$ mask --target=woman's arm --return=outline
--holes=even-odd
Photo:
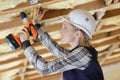
[[[31,64],[37,69],[40,74],[45,75],[56,73],[66,71],[71,69],[78,68],[82,70],[83,70],[89,65],[91,60],[91,56],[88,52],[87,49],[86,49],[82,47],[80,47],[76,49],[67,55],[62,57],[60,57],[52,61],[46,61],[40,56],[39,55],[36,51],[37,50],[34,50],[32,46],[28,46],[25,50],[25,55]]]
[[[69,52],[68,50],[60,46],[51,38],[47,32],[45,32],[45,31],[42,26],[41,28],[37,29],[38,33],[38,37],[44,46],[46,46],[48,50],[56,56],[58,57],[67,55]]]
[[[38,33],[38,37],[40,41],[41,41],[44,46],[46,46],[49,51],[53,54],[58,57],[63,56],[68,54],[70,52],[68,50],[64,48],[59,46],[49,35],[46,31],[45,33],[45,29],[44,31],[43,27],[39,28],[40,26],[38,23],[42,20],[42,18],[44,15],[46,11],[47,10],[41,10],[39,7],[36,13],[36,17],[35,15],[33,19],[33,24],[34,24],[36,28],[37,25],[38,28],[36,29]],[[64,53],[63,54],[63,52],[64,52]]]

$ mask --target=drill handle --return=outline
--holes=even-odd
[[[31,26],[31,33],[33,37],[34,40],[36,40],[38,36],[38,33],[34,26]]]
[[[30,36],[33,36],[33,39],[36,40],[38,35],[38,33],[36,29],[35,29],[33,24],[29,21],[30,22],[26,22],[24,25],[24,29],[25,27],[28,31]]]
[[[27,21],[24,25],[24,29],[25,27],[28,31],[29,33],[30,31],[30,26],[33,25],[30,21],[28,23]]]

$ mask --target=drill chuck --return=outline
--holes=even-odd
[[[26,12],[22,12],[21,11],[20,16],[24,24],[25,23],[29,21],[30,20],[26,17],[28,16],[24,13]]]

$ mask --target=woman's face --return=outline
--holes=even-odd
[[[65,43],[69,43],[68,44],[74,41],[75,37],[75,31],[72,25],[69,23],[65,21],[62,23],[62,27],[60,31],[61,37],[61,41]]]

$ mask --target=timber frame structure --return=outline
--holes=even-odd
[[[35,13],[37,8],[40,7],[43,9],[47,10],[44,15],[42,21],[45,25],[46,31],[51,35],[54,40],[58,42],[61,46],[69,48],[69,45],[65,45],[60,42],[59,35],[59,30],[62,22],[59,18],[59,16],[67,16],[68,12],[69,12],[74,9],[83,9],[87,10],[94,16],[96,20],[97,26],[96,30],[91,41],[91,43],[97,50],[99,52],[98,57],[100,63],[102,67],[112,64],[120,62],[120,0],[41,0],[36,4],[32,4],[27,0],[23,0],[26,2],[21,2],[13,7],[6,8],[2,8],[0,3],[0,80],[60,80],[62,75],[62,73],[58,73],[53,75],[45,76],[40,75],[28,61],[24,55],[22,49],[19,49],[13,52],[5,41],[5,37],[10,33],[14,33],[16,35],[20,32],[23,26],[22,20],[20,18],[19,14],[21,11],[25,11],[29,16],[30,19],[32,19],[36,13]],[[32,44],[35,49],[39,52],[41,56],[43,56],[45,60],[52,60],[56,58],[56,57],[51,54],[40,42],[35,42],[31,40]],[[1,3],[2,0],[0,2]]]

